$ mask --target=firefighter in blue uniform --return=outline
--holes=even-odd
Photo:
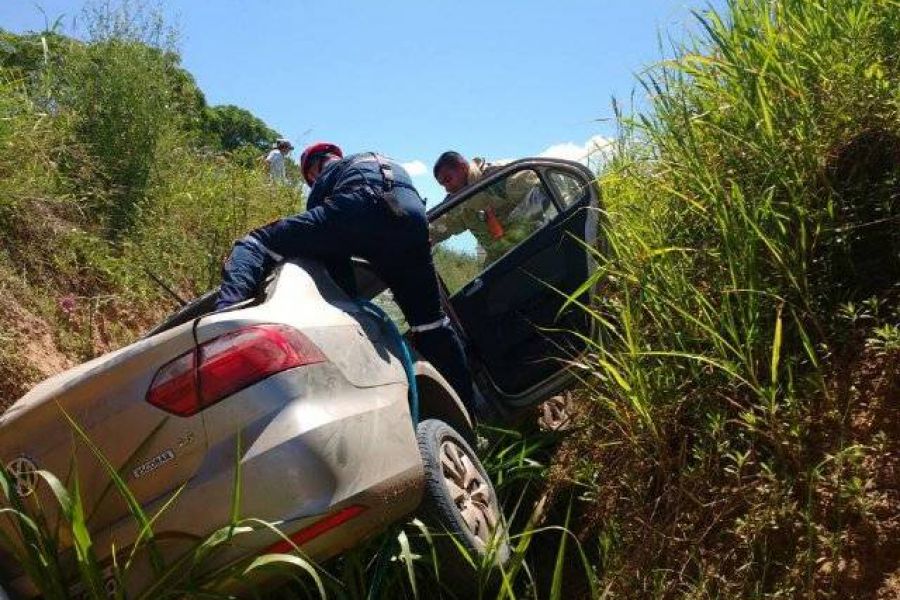
[[[306,257],[321,260],[339,284],[352,295],[356,293],[350,258],[356,256],[368,260],[392,292],[413,333],[417,350],[443,374],[473,415],[482,415],[484,399],[473,397],[473,386],[460,339],[441,306],[437,277],[432,260],[425,206],[408,175],[400,165],[375,153],[354,154],[345,158],[340,148],[331,143],[317,143],[308,147],[301,156],[301,172],[311,188],[305,212],[288,217],[254,230],[235,244],[224,268],[216,309],[223,308],[255,295],[268,270],[284,259]]]

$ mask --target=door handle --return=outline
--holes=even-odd
[[[471,282],[466,288],[464,292],[466,296],[470,296],[482,288],[484,284],[482,278],[478,277]]]

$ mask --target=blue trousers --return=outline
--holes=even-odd
[[[281,220],[254,231],[248,237],[236,243],[225,265],[217,308],[222,308],[255,295],[268,270],[281,258],[309,257],[321,260],[329,269],[336,281],[350,293],[356,294],[350,258],[356,256],[368,260],[389,288],[413,331],[413,343],[418,352],[446,378],[466,406],[471,409],[473,386],[464,351],[458,334],[449,323],[441,304],[437,277],[432,259],[424,207],[416,192],[398,188],[396,196],[405,214],[397,217],[372,189],[360,189],[334,196],[310,210]]]

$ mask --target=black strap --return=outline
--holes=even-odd
[[[400,217],[405,216],[406,212],[399,204],[394,193],[394,188],[401,187],[409,189],[418,193],[415,187],[404,182],[395,180],[393,169],[386,158],[374,152],[370,152],[366,155],[360,155],[341,168],[346,169],[362,163],[371,162],[377,162],[383,182],[383,190],[379,194],[394,215]],[[338,192],[351,192],[358,189],[371,189],[367,182],[334,190],[326,199]]]
[[[394,194],[394,189],[395,183],[392,166],[384,160],[381,156],[373,152],[372,155],[377,162],[383,179],[384,187],[382,198],[396,217],[400,217],[405,216],[406,212],[399,204]]]

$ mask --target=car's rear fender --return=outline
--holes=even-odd
[[[164,556],[176,556],[189,548],[176,545],[192,536],[199,540],[230,521],[237,465],[241,467],[240,515],[278,524],[288,536],[343,508],[356,505],[364,509],[358,517],[303,547],[316,560],[327,558],[353,545],[361,537],[377,530],[413,511],[422,495],[423,470],[406,401],[406,386],[401,383],[360,389],[347,382],[333,365],[323,362],[278,373],[204,410],[211,445],[196,475],[180,493],[174,508],[160,512],[171,497],[163,497],[144,508],[148,514],[160,513],[153,530],[165,542]],[[279,539],[264,527],[257,533],[245,535],[209,566],[259,553]],[[111,529],[95,534],[95,546],[125,548],[137,535],[135,519],[124,519]]]
[[[414,365],[414,369],[418,391],[419,413],[419,420],[432,419],[440,419],[452,427],[468,441],[474,441],[474,435],[473,422],[465,407],[454,390],[438,371],[429,363],[425,361],[417,361]]]

